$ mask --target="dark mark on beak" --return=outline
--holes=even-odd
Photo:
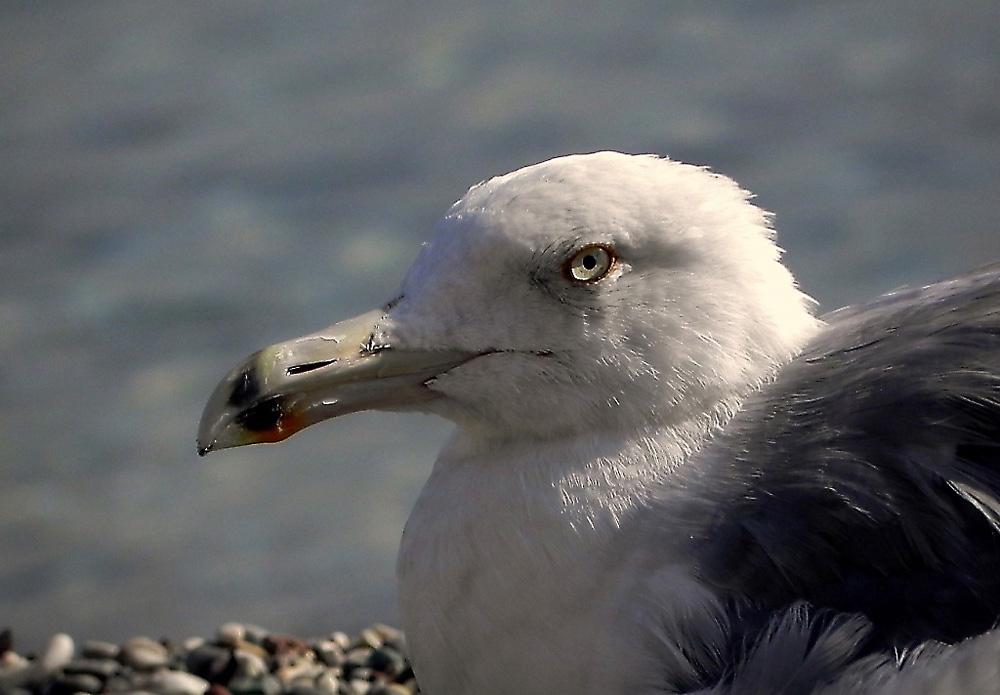
[[[273,396],[258,403],[237,416],[236,420],[241,427],[252,432],[259,432],[271,430],[277,427],[284,413],[284,396]]]
[[[243,371],[228,398],[227,403],[232,406],[239,407],[256,398],[260,392],[260,385],[254,367],[249,367]]]

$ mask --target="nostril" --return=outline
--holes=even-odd
[[[336,362],[336,359],[331,359],[327,360],[324,360],[291,366],[286,369],[286,375],[292,376],[309,372],[327,366]]]

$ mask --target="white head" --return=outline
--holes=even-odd
[[[487,354],[439,375],[428,386],[443,397],[424,406],[468,427],[494,435],[537,436],[672,422],[679,409],[705,408],[725,396],[742,395],[792,355],[815,330],[809,299],[797,290],[789,272],[781,265],[767,214],[749,203],[747,194],[731,180],[699,168],[656,157],[604,152],[558,158],[487,181],[471,189],[443,218],[403,282],[400,298],[383,322],[380,337],[389,344],[424,350],[453,349]],[[582,264],[575,279],[571,265],[575,256]],[[606,273],[599,272],[608,257],[612,263]]]
[[[362,408],[421,409],[447,416],[472,435],[490,438],[542,438],[611,428],[632,430],[671,425],[696,413],[723,412],[800,349],[817,327],[810,303],[780,261],[768,214],[748,202],[749,195],[728,178],[663,158],[604,152],[558,158],[476,185],[445,215],[404,280],[399,297],[358,326],[348,324],[263,351],[233,372],[210,403],[200,440],[207,449],[281,438],[313,422]],[[252,436],[240,432],[221,434],[240,413],[255,408],[269,416]],[[358,366],[392,355],[396,361],[388,371]],[[253,398],[240,398],[233,392],[253,381]],[[324,342],[339,351],[327,357],[315,346]],[[354,369],[347,381],[337,371],[346,364]],[[360,386],[378,383],[375,398]],[[264,378],[282,368],[286,378]],[[209,413],[214,402],[228,414]],[[298,374],[309,379],[296,387]],[[409,370],[399,365],[407,355]]]

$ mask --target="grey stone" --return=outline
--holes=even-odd
[[[206,680],[196,675],[186,672],[165,670],[149,675],[145,681],[145,687],[158,695],[203,695],[208,690],[209,684]]]
[[[56,679],[53,683],[51,689],[57,693],[99,693],[103,687],[103,680],[92,674],[86,673],[76,673],[74,674],[65,674]]]
[[[104,680],[121,671],[121,665],[118,661],[108,658],[101,659],[95,658],[79,658],[72,660],[63,667],[63,671],[68,674],[81,673],[88,673],[99,677]]]
[[[269,632],[268,630],[260,626],[251,624],[244,624],[244,639],[253,644],[262,645]]]
[[[224,675],[229,668],[236,669],[232,650],[225,648],[205,643],[187,653],[185,660],[185,664],[188,671],[215,682],[221,682],[225,680]]]
[[[399,677],[408,666],[406,661],[402,654],[401,654],[391,647],[385,646],[372,652],[368,658],[367,665],[374,670],[385,674],[393,678]]]
[[[83,658],[103,659],[117,659],[120,654],[120,647],[116,644],[109,642],[90,640],[82,643],[80,653]]]
[[[268,673],[269,669],[267,662],[257,654],[241,649],[233,651],[233,658],[236,664],[235,668],[234,677],[242,677],[257,678]]]
[[[355,644],[357,646],[367,646],[376,649],[382,646],[385,640],[382,634],[374,628],[367,628],[362,630]]]
[[[280,681],[276,678],[270,675],[266,675],[259,678],[250,678],[246,677],[234,678],[229,682],[227,687],[233,695],[280,695],[282,692],[282,687]]]
[[[317,689],[324,693],[336,695],[340,691],[341,683],[341,671],[337,667],[328,669],[316,679],[315,684]]]
[[[332,640],[321,640],[314,643],[313,648],[317,657],[320,661],[328,666],[339,666],[344,663],[346,657],[344,649],[336,642]]]
[[[341,631],[332,632],[329,637],[330,641],[335,643],[345,652],[351,648],[352,641],[348,635]]]

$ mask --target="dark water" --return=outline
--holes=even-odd
[[[562,153],[608,148],[668,154],[732,174],[775,213],[787,259],[807,289],[829,309],[905,283],[930,281],[1000,257],[1000,6],[993,0],[793,3],[779,2],[482,3],[174,2],[9,2],[0,3],[0,620],[30,649],[56,629],[91,638],[203,634],[230,618],[306,635],[396,619],[393,558],[402,523],[448,426],[426,417],[366,414],[324,424],[282,444],[196,459],[193,439],[202,404],[218,378],[238,359],[264,344],[319,328],[387,299],[435,218],[473,182]]]

